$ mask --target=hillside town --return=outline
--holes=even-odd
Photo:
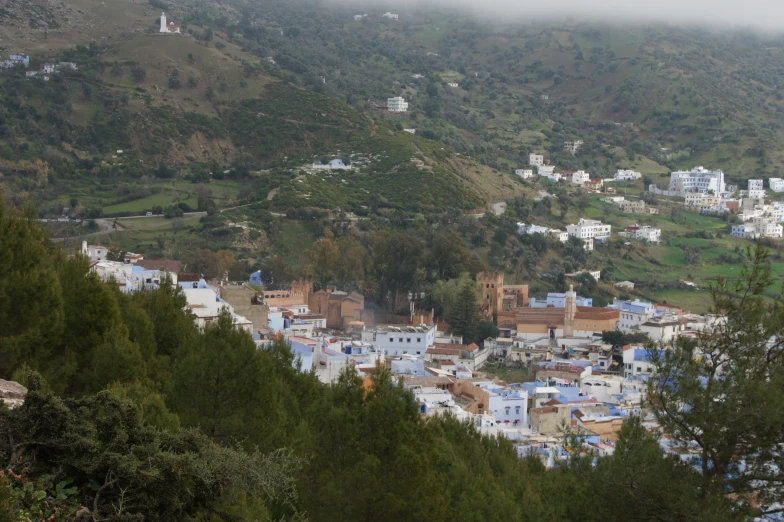
[[[127,252],[119,260],[108,260],[109,248],[83,243],[80,252],[90,260],[91,268],[102,280],[128,294],[167,284],[182,291],[195,324],[203,330],[227,313],[234,327],[250,334],[260,349],[279,339],[285,339],[300,372],[311,373],[324,383],[334,383],[347,368],[366,380],[379,365],[385,366],[413,394],[422,416],[453,415],[472,424],[482,433],[512,440],[520,457],[536,456],[550,469],[569,456],[564,439],[571,433],[578,433],[585,448],[599,455],[612,455],[623,421],[631,415],[643,416],[649,431],[658,432],[656,421],[646,408],[646,383],[654,374],[650,349],[667,350],[683,339],[693,339],[710,333],[724,318],[690,313],[677,305],[615,298],[607,307],[594,307],[592,299],[579,296],[572,287],[565,293],[550,293],[541,297],[529,296],[529,285],[505,285],[503,273],[478,273],[475,286],[482,316],[497,325],[499,336],[474,343],[449,333],[443,322],[433,318],[432,311],[418,309],[413,299],[409,316],[388,316],[366,307],[363,295],[330,287],[314,291],[313,281],[297,280],[276,288],[263,288],[261,272],[254,272],[247,281],[212,281],[188,270],[180,261],[146,259],[141,255]],[[599,222],[583,220],[565,232],[541,230],[521,224],[522,233],[541,233],[580,238],[587,245],[607,239],[611,231]],[[524,382],[509,382],[489,376],[485,371],[488,364],[525,371],[528,377]],[[657,242],[658,236],[644,227],[629,227],[623,234]],[[661,438],[663,448],[669,448],[667,438]],[[599,280],[599,271],[586,272]]]
[[[763,179],[748,179],[746,190],[726,183],[724,173],[720,170],[709,170],[699,165],[688,171],[672,171],[668,189],[662,189],[653,183],[645,188],[652,194],[674,199],[676,203],[680,201],[685,210],[701,214],[718,216],[731,214],[738,219],[731,229],[731,236],[753,240],[764,238],[779,239],[784,237],[784,201],[766,201],[767,194]],[[616,194],[616,189],[609,186],[621,182],[642,180],[642,173],[620,168],[613,178],[592,178],[590,174],[581,170],[556,172],[556,167],[546,162],[544,156],[532,153],[529,158],[529,164],[537,169],[538,177],[553,182],[575,186],[592,193]],[[658,215],[661,210],[656,206],[652,206],[641,199],[628,199],[624,196],[612,195],[601,199],[622,213]],[[601,241],[609,237],[609,226],[605,237],[595,238],[592,231],[582,228],[578,234],[576,227],[587,220],[582,220],[563,236],[561,231],[520,223],[520,234],[540,233],[550,234],[564,242],[572,236]],[[662,230],[648,226],[633,225],[617,236],[654,243],[659,243]],[[769,178],[768,188],[773,195],[784,191],[784,181],[780,178]],[[514,173],[524,180],[534,179],[533,169],[516,169]],[[593,249],[586,241],[586,249]]]

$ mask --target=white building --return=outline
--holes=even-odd
[[[450,82],[451,83],[447,83],[448,87],[453,88],[458,88],[459,86],[459,84],[458,83]]]
[[[354,20],[356,21],[360,21],[364,18],[368,16],[367,14],[357,14],[359,15],[354,15]]]
[[[195,317],[195,322],[200,329],[203,329],[217,320],[222,311],[226,311],[231,314],[233,323],[237,328],[245,330],[249,333],[253,334],[253,324],[245,317],[235,314],[232,306],[220,298],[216,289],[204,284],[197,288],[183,288],[182,292],[186,298],[187,303],[186,308],[190,310]]]
[[[784,179],[780,178],[769,178],[769,187],[772,191],[777,192],[784,192]]]
[[[388,12],[385,13],[381,16],[387,18],[394,20],[398,20],[399,19],[399,15],[394,13]]]
[[[494,385],[482,386],[488,392],[489,398],[488,412],[492,414],[499,425],[506,425],[512,427],[528,427],[528,418],[527,413],[528,395],[527,391],[521,388],[504,388]]]
[[[548,232],[553,238],[565,244],[568,240],[568,233],[564,231],[556,229],[549,229]]]
[[[564,149],[571,154],[575,156],[583,144],[583,141],[579,140],[573,141],[566,141],[564,144]]]
[[[639,346],[626,346],[623,351],[624,375],[627,378],[638,377],[643,376],[648,377],[654,374],[655,366],[651,360],[651,354],[645,349]]]
[[[108,253],[108,248],[104,246],[94,245],[88,245],[87,241],[83,241],[81,247],[81,253],[87,257],[88,257],[91,263],[105,260]]]
[[[362,331],[362,341],[370,344],[377,350],[389,357],[396,357],[407,355],[424,356],[427,350],[435,345],[436,327],[427,325],[414,326],[410,325],[390,326],[378,326],[374,329]]]
[[[676,171],[671,173],[671,178],[669,187],[669,191],[675,195],[685,197],[688,192],[699,192],[704,193],[711,192],[716,195],[720,195],[726,191],[726,185],[724,179],[724,173],[720,170],[713,171],[705,169],[700,165],[689,171]]]
[[[633,170],[619,169],[616,173],[614,179],[616,181],[631,181],[638,180],[642,178],[642,174]]]
[[[312,169],[323,170],[350,170],[353,168],[349,165],[346,165],[342,159],[334,159],[329,162],[325,164],[317,163],[313,163],[311,166]]]
[[[639,331],[655,342],[659,342],[668,343],[678,338],[684,326],[677,316],[665,314],[651,318],[646,322],[641,325]]]
[[[412,128],[404,128],[403,130],[408,133],[414,135],[416,134],[416,129]]]
[[[529,164],[532,166],[540,167],[544,165],[544,156],[531,153],[530,155],[529,153]]]
[[[536,298],[533,297],[529,299],[529,308],[565,308],[566,304],[566,293],[554,293],[552,292],[547,294],[546,299]],[[577,296],[575,301],[576,306],[589,307],[593,306],[592,298],[588,298]]]
[[[523,179],[528,179],[533,177],[533,170],[529,169],[515,169],[515,174],[519,176]]]
[[[407,112],[409,104],[401,97],[395,97],[387,99],[387,108],[389,112]]]
[[[581,186],[586,183],[590,181],[590,174],[582,170],[579,170],[571,174],[571,183],[574,185],[579,185]]]
[[[570,237],[577,237],[584,240],[589,239],[600,241],[605,241],[610,238],[611,232],[611,225],[605,225],[600,221],[581,218],[577,225],[566,225],[567,232]]]
[[[552,165],[543,165],[538,167],[537,168],[537,174],[541,177],[545,177],[551,181],[558,182],[562,179],[562,174],[554,172],[556,167]]]
[[[160,18],[160,33],[180,34],[180,28],[179,24],[172,22],[167,23],[167,19],[165,14],[163,11]]]
[[[9,68],[19,66],[25,67],[29,67],[30,61],[29,56],[25,55],[15,55],[11,54],[7,60],[0,61],[0,68]]]
[[[619,233],[620,236],[637,240],[646,240],[650,243],[657,244],[661,242],[661,229],[648,226],[633,225],[635,226],[628,226],[624,232]]]

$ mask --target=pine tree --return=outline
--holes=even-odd
[[[463,337],[463,341],[467,344],[475,341],[479,330],[479,320],[478,303],[476,283],[469,279],[463,283],[458,292],[455,301],[447,306],[447,319],[453,334],[458,335]]]
[[[731,282],[721,278],[712,289],[713,304],[710,317],[716,318],[697,339],[696,348],[689,344],[677,344],[672,350],[652,351],[657,377],[650,382],[649,393],[657,419],[676,445],[684,447],[694,444],[700,449],[699,464],[703,476],[702,490],[708,492],[731,493],[741,502],[761,502],[764,508],[784,496],[784,465],[780,444],[784,437],[784,299],[778,294],[772,301],[766,295],[773,282],[768,252],[759,245],[747,253],[748,261],[740,278]]]

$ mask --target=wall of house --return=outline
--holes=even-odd
[[[223,286],[220,290],[221,297],[234,308],[235,313],[244,317],[251,321],[254,328],[266,328],[268,324],[268,306],[259,301],[253,302],[256,295],[256,291],[248,287],[242,286]]]
[[[564,425],[569,426],[571,417],[571,408],[567,405],[562,405],[558,406],[548,406],[540,408],[533,408],[529,413],[530,426],[535,429],[542,435],[555,435],[560,433]]]
[[[484,389],[477,386],[472,382],[456,381],[447,388],[455,397],[462,397],[473,401],[467,406],[464,409],[470,413],[479,414],[487,413],[490,405],[489,393]]]
[[[613,442],[617,442],[618,435],[623,423],[623,418],[613,418],[606,420],[588,420],[581,422],[582,426],[586,429],[591,431],[599,435],[602,441],[609,440]]]

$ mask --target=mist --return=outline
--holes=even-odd
[[[454,8],[470,12],[484,18],[514,21],[573,18],[598,21],[626,21],[634,23],[654,21],[674,24],[705,25],[727,25],[737,27],[754,27],[778,30],[784,29],[784,0],[658,0],[651,1],[631,0],[409,0],[324,0],[328,4],[339,4],[356,8],[394,10],[402,7],[413,8]]]

